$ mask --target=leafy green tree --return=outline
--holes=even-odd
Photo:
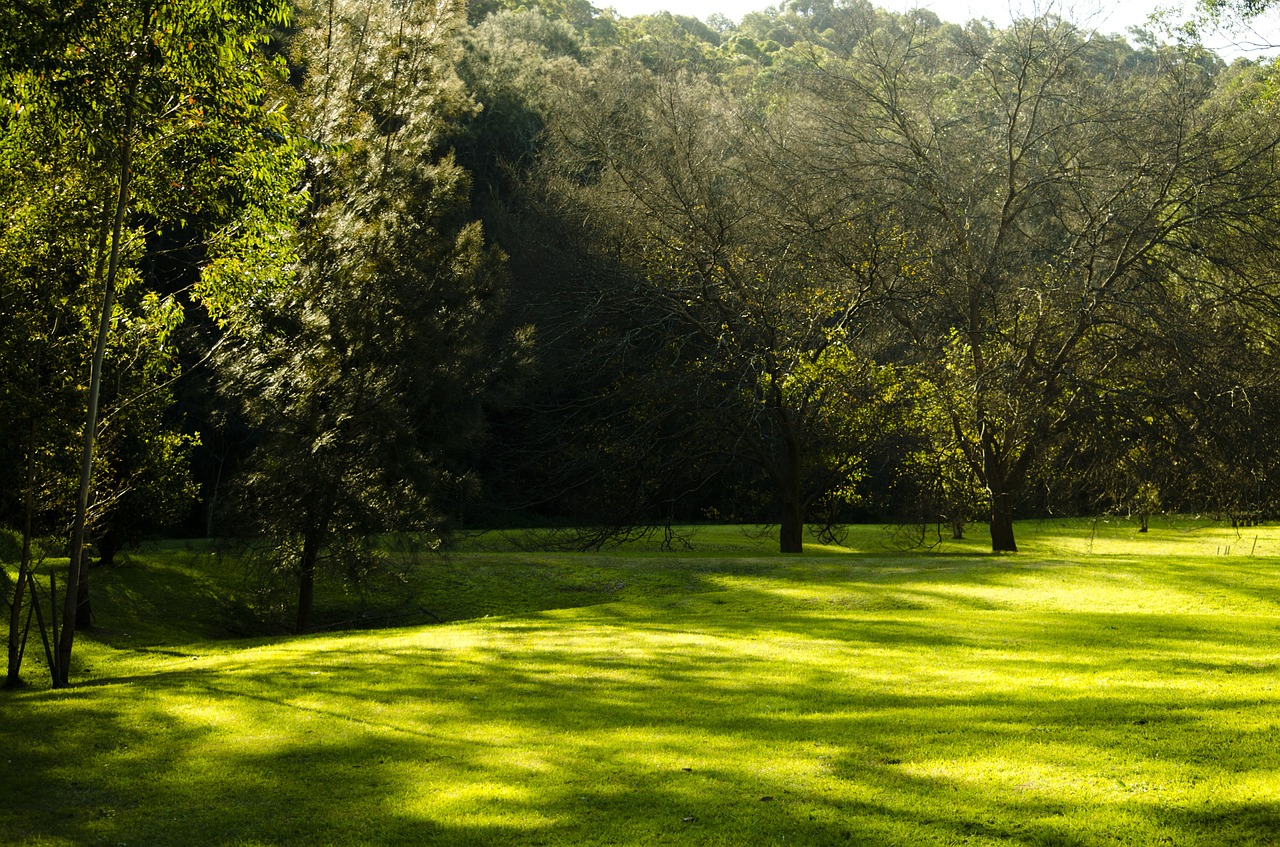
[[[91,252],[92,212],[81,202],[85,189],[75,171],[63,171],[58,149],[41,129],[29,122],[9,121],[0,135],[0,195],[6,217],[0,232],[0,359],[6,375],[0,383],[0,423],[8,437],[0,444],[1,522],[22,528],[22,548],[17,579],[11,587],[7,687],[20,685],[22,614],[31,601],[28,592],[35,538],[63,529],[61,520],[74,496],[74,463],[66,448],[75,442],[74,421],[81,405],[75,382],[83,357],[80,316],[86,308],[77,259]],[[24,155],[33,149],[41,151],[39,156]]]
[[[666,12],[659,12],[651,15],[639,15],[621,20],[618,24],[619,43],[633,56],[650,68],[669,71],[677,68],[696,71],[714,70],[718,64],[717,59],[720,36],[695,19]]]
[[[529,12],[567,25],[586,43],[594,48],[616,44],[618,36],[616,27],[618,19],[612,9],[598,7],[587,0],[471,0],[467,4],[467,23],[472,26],[478,26],[490,16],[510,12],[520,13]]]
[[[890,17],[890,13],[880,10],[865,0],[841,0],[835,3],[824,0],[793,0],[745,15],[737,32],[758,42],[772,42],[788,48],[805,46],[814,47],[840,55],[846,55],[858,42],[880,26]],[[917,14],[932,16],[931,12],[918,10]]]
[[[11,31],[21,34],[21,48],[7,54],[3,78],[8,154],[25,165],[52,149],[69,182],[86,193],[70,200],[87,211],[76,250],[63,257],[76,280],[80,309],[64,314],[87,338],[85,415],[66,600],[55,682],[66,685],[76,628],[86,622],[87,574],[86,548],[93,515],[95,458],[101,426],[104,375],[112,366],[108,353],[114,330],[125,325],[163,334],[173,328],[176,304],[142,294],[140,268],[146,233],[202,214],[211,226],[209,274],[194,291],[214,316],[229,321],[241,303],[262,288],[265,268],[284,264],[260,249],[282,228],[277,213],[289,207],[282,198],[292,170],[288,156],[278,156],[280,133],[263,100],[264,69],[255,47],[263,27],[283,19],[286,7],[271,0],[140,0],[136,2],[84,4],[68,11],[45,2],[22,3],[7,11]],[[32,143],[36,130],[46,135],[40,144]],[[269,196],[269,205],[253,202]]]
[[[471,114],[464,115],[455,146],[459,163],[466,167],[475,182],[475,202],[477,209],[493,218],[518,190],[518,184],[534,163],[542,147],[548,117],[558,87],[555,81],[578,73],[587,51],[582,39],[566,21],[549,18],[534,10],[496,12],[465,32],[458,71],[477,107]]]
[[[363,540],[378,532],[440,529],[444,498],[455,492],[466,472],[459,460],[482,434],[483,394],[507,361],[493,329],[502,277],[501,255],[487,247],[469,208],[470,179],[442,146],[472,107],[455,72],[461,5],[420,2],[335,2],[307,8],[290,50],[305,73],[295,108],[297,124],[308,137],[307,176],[311,202],[299,229],[299,263],[293,284],[264,306],[256,331],[222,356],[230,388],[262,435],[243,484],[246,510],[254,529],[277,541],[275,560],[297,583],[296,630],[312,628],[316,578],[323,565],[341,561],[354,576],[371,564]]]

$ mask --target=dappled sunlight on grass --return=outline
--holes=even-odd
[[[609,569],[600,557],[584,557],[593,584],[624,584],[608,602],[421,628],[289,638],[274,642],[207,642],[143,653],[86,641],[83,658],[95,677],[68,692],[30,690],[7,696],[0,739],[16,769],[0,788],[0,843],[102,843],[327,845],[672,844],[944,845],[1267,844],[1280,829],[1280,691],[1276,562],[1115,557],[1096,559],[896,556],[734,561],[673,556]]]
[[[1141,533],[1136,520],[1120,518],[1077,519],[1021,522],[1016,526],[1020,550],[1038,555],[1075,557],[1095,555],[1216,557],[1226,561],[1244,558],[1280,556],[1280,526],[1233,527],[1225,521],[1173,516],[1152,516],[1148,533]]]

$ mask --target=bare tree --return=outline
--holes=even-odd
[[[594,281],[598,288],[585,301],[615,329],[597,354],[624,360],[629,371],[614,387],[626,392],[636,421],[652,431],[658,420],[680,420],[686,463],[697,453],[717,456],[706,467],[750,466],[776,493],[783,552],[801,552],[806,511],[817,499],[850,490],[862,471],[858,437],[873,431],[880,372],[857,348],[858,316],[876,274],[867,254],[841,264],[816,233],[835,219],[819,200],[796,189],[777,132],[768,131],[766,111],[735,100],[711,81],[684,73],[655,74],[627,60],[606,56],[555,118],[554,170],[547,181],[566,215],[575,216],[597,248],[616,259],[617,275]]]
[[[921,25],[883,29],[860,42],[848,60],[816,57],[808,77],[809,101],[799,113],[811,131],[813,178],[844,186],[851,195],[873,194],[901,234],[900,272],[880,304],[912,359],[934,374],[963,454],[989,495],[993,551],[1016,551],[1013,527],[1015,506],[1037,456],[1081,421],[1087,400],[1124,354],[1121,339],[1148,303],[1181,286],[1211,259],[1205,233],[1256,230],[1277,198],[1276,129],[1248,117],[1259,105],[1245,96],[1214,95],[1226,70],[1202,51],[1167,48],[1136,53],[1117,40],[1097,38],[1053,17],[1018,21],[1007,30]]]

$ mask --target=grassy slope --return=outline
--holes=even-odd
[[[0,843],[208,845],[770,844],[1259,845],[1280,843],[1280,694],[1277,690],[1280,529],[1241,531],[1166,525],[1140,537],[1126,524],[1022,524],[1022,555],[981,556],[981,537],[929,553],[897,553],[888,534],[869,529],[850,539],[859,552],[781,558],[735,530],[706,531],[692,554],[547,555],[504,552],[493,537],[422,572],[422,602],[449,619],[495,614],[440,626],[256,641],[213,640],[219,598],[227,589],[201,558],[169,549],[102,577],[97,589],[103,629],[80,647],[82,683],[70,690],[0,693]],[[171,613],[164,624],[133,620],[157,609]]]

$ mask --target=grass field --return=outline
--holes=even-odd
[[[1227,529],[1200,522],[1155,522],[1144,536],[1125,521],[1020,523],[1018,555],[986,555],[983,536],[926,550],[902,550],[901,537],[879,528],[857,528],[842,548],[813,547],[804,558],[772,554],[773,541],[729,528],[699,529],[689,552],[661,553],[644,544],[611,554],[518,552],[510,535],[481,535],[447,558],[423,560],[415,574],[413,603],[447,623],[297,637],[228,638],[222,622],[238,578],[208,554],[179,545],[155,548],[96,578],[97,631],[79,643],[73,689],[47,691],[39,664],[28,666],[29,689],[0,693],[0,843],[29,845],[1072,845],[1280,845],[1280,528]]]

